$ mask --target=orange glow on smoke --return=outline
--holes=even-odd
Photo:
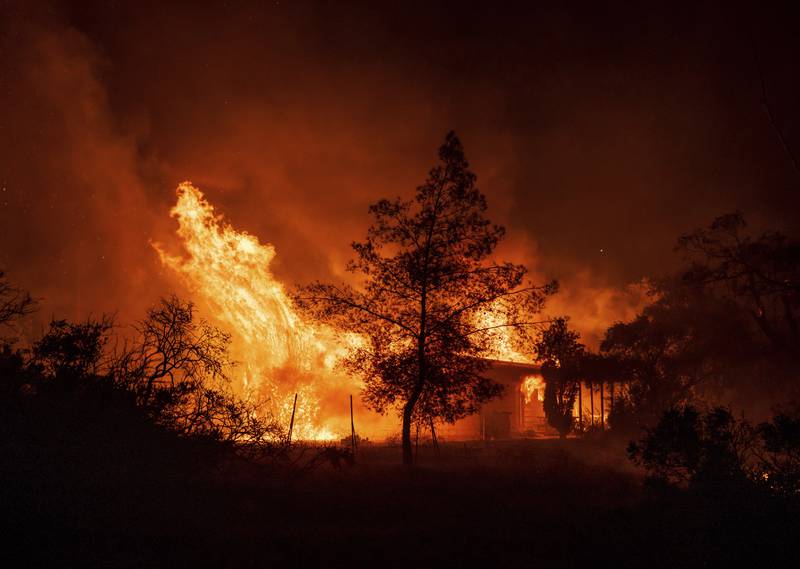
[[[170,214],[179,222],[177,232],[185,251],[185,256],[170,255],[158,245],[154,245],[164,265],[183,277],[195,300],[215,323],[232,334],[231,352],[238,365],[233,371],[237,390],[243,394],[267,398],[274,416],[285,425],[289,423],[294,393],[299,393],[294,425],[293,438],[327,440],[337,438],[332,426],[320,415],[321,399],[336,390],[342,393],[357,391],[358,385],[335,370],[335,362],[345,353],[347,342],[356,342],[357,338],[340,339],[329,329],[303,321],[295,311],[282,283],[275,279],[269,268],[277,252],[271,244],[261,243],[255,236],[236,230],[224,222],[200,191],[188,182],[182,182],[177,189],[178,200]]]
[[[542,402],[544,399],[544,395],[545,383],[541,375],[529,375],[524,377],[520,389],[525,398],[525,404],[530,403],[534,395],[538,401]]]

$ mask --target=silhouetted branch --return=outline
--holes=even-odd
[[[800,177],[800,164],[789,146],[781,129],[777,123],[771,108],[767,94],[766,83],[755,40],[751,36],[751,46],[755,65],[758,74],[761,92],[761,101],[766,113],[771,126],[775,132],[786,154],[789,159],[796,174]]]
[[[32,298],[29,293],[18,288],[11,284],[5,277],[4,273],[0,270],[0,324],[7,327],[11,326],[14,322],[36,310],[36,300]]]

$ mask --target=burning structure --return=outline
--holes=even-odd
[[[546,422],[543,406],[545,384],[538,367],[530,363],[514,361],[493,360],[488,371],[489,377],[504,386],[503,393],[483,406],[478,414],[465,418],[452,425],[444,425],[440,430],[445,438],[466,440],[487,439],[506,439],[515,437],[538,436],[553,436],[557,434]]]
[[[269,270],[276,253],[274,247],[245,232],[238,231],[225,222],[199,190],[186,181],[177,188],[178,199],[170,214],[178,223],[177,233],[183,248],[182,254],[169,253],[160,243],[153,244],[163,264],[180,276],[194,300],[216,324],[232,335],[231,352],[238,365],[233,371],[234,389],[240,396],[261,400],[278,420],[287,424],[294,413],[294,437],[319,440],[336,439],[349,430],[346,401],[349,395],[361,391],[360,382],[337,368],[337,360],[362,339],[355,335],[342,335],[322,325],[305,321],[294,309],[284,286]],[[488,376],[505,387],[501,396],[484,405],[479,413],[449,425],[441,425],[441,434],[450,439],[500,439],[523,436],[552,436],[557,433],[548,426],[543,408],[545,382],[538,367],[516,349],[508,336],[499,328],[494,344]],[[362,434],[373,439],[393,435],[397,427],[393,417],[381,417],[362,406],[357,407]],[[581,417],[576,403],[575,418]],[[297,409],[293,405],[295,393],[297,397]]]
[[[468,417],[450,426],[445,425],[440,430],[447,438],[460,440],[525,438],[534,437],[558,437],[558,431],[548,424],[544,408],[546,382],[539,366],[516,357],[514,361],[493,360],[487,374],[490,378],[504,386],[503,393],[482,407],[478,414]],[[614,399],[624,393],[625,387],[611,382],[595,381],[588,377],[578,381],[578,393],[573,407],[572,416],[576,429],[583,430],[595,428],[604,429],[607,424],[608,416],[614,405]]]

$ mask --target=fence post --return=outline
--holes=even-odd
[[[350,395],[350,405],[351,427],[351,439],[353,459],[355,463],[356,451],[356,438],[354,426],[353,401],[352,395]]]
[[[296,406],[298,394],[295,393],[292,412],[290,421],[290,425],[288,435],[288,444],[290,447],[292,438],[293,427],[295,416]]]

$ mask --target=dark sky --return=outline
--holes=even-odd
[[[161,269],[149,241],[175,242],[168,213],[178,181],[192,179],[237,228],[247,229],[278,249],[277,273],[291,283],[340,273],[350,242],[366,230],[366,206],[379,197],[410,193],[423,179],[447,130],[457,130],[495,218],[509,227],[506,255],[528,262],[537,275],[561,278],[566,289],[552,310],[572,312],[588,334],[611,319],[626,317],[635,301],[619,292],[625,285],[674,267],[673,243],[678,235],[729,211],[740,209],[755,226],[797,231],[800,182],[766,117],[752,45],[756,45],[774,117],[792,148],[800,154],[800,128],[797,17],[780,5],[713,3],[465,2],[318,2],[62,2],[58,3],[1,2],[0,46],[0,267],[46,301],[47,314],[72,315],[116,309],[133,314],[175,284]]]

